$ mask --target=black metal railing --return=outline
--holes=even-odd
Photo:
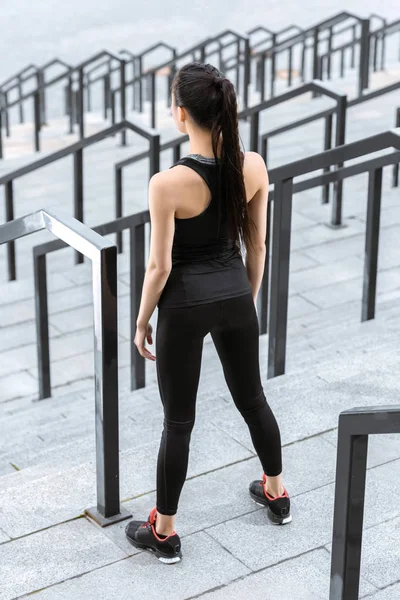
[[[376,285],[378,264],[379,224],[382,186],[382,171],[384,167],[400,162],[400,131],[392,130],[373,136],[270,170],[269,178],[274,187],[271,197],[273,201],[273,221],[267,229],[266,247],[270,245],[270,228],[272,224],[271,274],[269,312],[269,335],[268,378],[274,377],[285,373],[288,305],[290,250],[292,205],[293,194],[330,183],[342,181],[346,178],[366,172],[369,174],[365,254],[362,307],[362,321],[375,317]],[[323,173],[317,176],[294,183],[294,178],[319,170],[390,148],[396,149],[397,151],[346,167]],[[259,299],[262,313],[261,325],[266,331],[266,311],[265,286]]]
[[[119,436],[118,413],[118,329],[117,306],[117,247],[86,226],[69,216],[58,216],[44,209],[15,220],[0,226],[0,245],[39,231],[47,229],[66,244],[86,256],[92,261],[93,283],[94,327],[94,369],[97,481],[97,506],[84,511],[101,525],[106,525],[131,517],[120,505],[119,478]],[[48,322],[40,320],[36,322],[38,339],[44,339],[48,333]],[[46,267],[43,257],[35,263],[35,278],[41,280],[41,271]],[[43,288],[37,291],[43,294]],[[35,302],[39,301],[38,294]]]
[[[136,322],[140,305],[141,294],[145,272],[145,225],[150,222],[150,214],[147,210],[94,227],[93,231],[103,236],[114,234],[120,234],[128,229],[130,238],[130,309],[131,351],[131,390],[145,387],[145,359],[138,353],[133,341],[135,334]],[[50,345],[49,340],[47,290],[46,256],[67,246],[63,241],[55,240],[33,247],[33,253],[35,276],[36,322],[41,325],[38,330],[37,341],[39,393],[39,399],[51,397]]]
[[[1,177],[0,184],[5,186],[5,207],[6,221],[12,221],[14,217],[14,181],[21,177],[68,156],[73,156],[73,187],[74,217],[80,221],[84,222],[84,188],[83,183],[84,161],[84,149],[120,132],[129,130],[146,139],[149,143],[149,150],[147,154],[149,161],[149,170],[150,176],[159,171],[160,137],[158,133],[144,127],[140,127],[128,121],[123,121],[98,133],[83,139],[73,144],[35,162],[22,167]],[[17,279],[16,269],[15,242],[11,239],[7,246],[8,279],[13,280]],[[77,254],[77,262],[82,262],[82,256]]]
[[[240,118],[250,118],[250,150],[260,152],[267,161],[267,149],[268,139],[271,135],[277,135],[284,132],[304,125],[320,118],[325,118],[324,149],[332,147],[332,140],[333,114],[336,114],[335,137],[335,146],[345,144],[347,99],[346,94],[336,92],[333,88],[320,81],[316,80],[291,89],[280,96],[276,96],[240,113]],[[260,136],[259,129],[260,112],[299,96],[311,92],[331,98],[336,101],[336,107],[324,111],[275,130],[271,132],[266,132]],[[336,227],[341,225],[342,215],[342,186],[341,181],[335,188],[334,201],[332,207],[331,225]],[[324,187],[324,203],[329,201],[329,186]]]
[[[400,406],[379,406],[354,408],[340,413],[339,420],[334,511],[331,566],[330,591],[329,600],[358,600],[359,592],[361,557],[367,465],[368,439],[370,435],[400,434]]]

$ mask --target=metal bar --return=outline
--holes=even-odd
[[[373,64],[373,71],[376,72],[377,70],[377,61],[378,41],[377,36],[371,36],[370,41],[371,51],[373,58],[372,62]]]
[[[240,48],[241,42],[239,38],[236,42],[236,71],[235,69],[236,77],[236,92],[238,96],[240,93]]]
[[[331,78],[332,56],[332,51],[333,31],[333,27],[329,27],[328,47],[327,68],[327,79],[330,80]]]
[[[72,134],[73,132],[74,127],[73,100],[73,89],[72,76],[69,76],[68,80],[67,93],[68,103],[70,104],[67,104],[68,108],[69,120],[69,133]]]
[[[122,168],[117,168],[116,166],[115,171],[115,214],[116,218],[122,217],[123,211],[123,189]],[[118,252],[121,253],[123,252],[123,237],[122,232],[117,232],[117,244]]]
[[[274,50],[274,48],[272,48],[271,61],[271,67],[270,88],[270,98],[274,97],[275,93],[276,73],[276,54]],[[274,47],[276,43],[276,34],[272,34],[272,46]]]
[[[398,163],[394,165],[393,166],[392,183],[392,187],[398,187],[399,185],[399,163]],[[396,117],[395,126],[396,128],[400,127],[400,107],[396,109]]]
[[[150,78],[150,92],[151,114],[151,126],[154,130],[156,127],[156,75],[155,71],[152,71],[149,76]]]
[[[40,92],[36,91],[33,96],[34,106],[34,147],[36,152],[40,152],[40,131],[41,127],[40,110],[40,98],[39,93]]]
[[[47,289],[46,255],[39,256],[34,256],[34,276],[36,328],[37,344],[38,373],[39,387],[39,400],[51,397],[50,351],[49,342],[48,296]]]
[[[249,87],[251,75],[251,54],[250,41],[248,37],[244,41],[244,60],[243,89],[243,108],[247,108],[249,101]]]
[[[110,106],[110,79],[109,74],[106,74],[103,79],[103,112],[104,120],[107,120],[108,114],[108,109]]]
[[[333,115],[331,114],[325,117],[325,123],[324,146],[324,150],[329,150],[332,146],[332,135]],[[330,187],[331,185],[327,184],[323,187],[322,204],[326,204],[329,203]],[[330,172],[330,166],[324,168],[324,173]]]
[[[287,325],[289,274],[292,203],[293,178],[275,182],[273,221],[272,251],[269,320],[268,374],[268,379],[285,373]]]
[[[38,85],[40,100],[40,119],[41,125],[46,125],[46,96],[45,87],[46,87],[44,75],[44,72],[41,68],[38,72]]]
[[[3,136],[2,129],[3,125],[2,124],[3,119],[1,105],[0,103],[0,159],[2,159],[4,158],[3,153]]]
[[[260,83],[261,101],[265,101],[265,56],[263,55],[260,60]]]
[[[83,149],[75,151],[74,155],[74,216],[78,221],[83,222],[84,218],[83,201],[84,192],[83,191]],[[76,251],[76,264],[83,263],[84,258],[82,254]]]
[[[90,75],[88,72],[87,77],[86,92],[87,104],[87,108],[88,112],[91,112],[92,107],[91,96],[91,84]]]
[[[115,100],[116,90],[110,92],[111,102],[111,124],[114,125],[116,124],[116,104]]]
[[[359,78],[358,95],[361,96],[363,92],[363,90],[369,88],[369,76],[370,34],[370,21],[367,19],[362,19],[361,22],[360,54],[359,71]]]
[[[140,305],[142,288],[145,274],[145,225],[141,224],[130,229],[130,282],[131,288],[130,292],[131,311],[130,315],[131,323],[131,390],[133,390],[145,387],[145,358],[140,355],[136,348],[134,341],[136,330],[136,323]]]
[[[358,600],[363,519],[364,511],[365,485],[368,443],[368,435],[352,435],[344,430],[342,414],[339,421],[334,512],[331,573],[330,600]]]
[[[156,173],[160,172],[160,135],[158,134],[152,137],[149,142],[149,161],[150,159],[149,168],[149,177],[152,177]]]
[[[4,109],[6,136],[7,138],[10,137],[10,123],[8,105],[8,94],[6,90],[3,94],[4,102]]]
[[[97,473],[97,511],[105,520],[120,515],[119,474],[118,370],[117,267],[117,255],[115,246],[103,249],[99,254],[99,261],[94,261],[92,266],[93,278],[95,381],[96,465]]]
[[[123,59],[120,64],[120,101],[121,121],[125,121],[126,117],[126,63]],[[121,132],[121,146],[126,146],[126,131],[124,128]]]
[[[83,68],[80,68],[78,72],[78,105],[79,127],[79,135],[80,139],[84,139],[84,75]]]
[[[352,25],[352,33],[353,43],[351,47],[351,68],[355,68],[355,51],[356,31],[356,24]]]
[[[337,147],[345,144],[346,124],[347,98],[346,96],[341,96],[337,102],[336,122],[335,145]],[[341,226],[342,222],[342,208],[343,186],[343,181],[337,181],[334,185],[334,189],[332,207],[331,225],[334,227]],[[336,169],[341,168],[344,163],[340,162],[336,167]]]
[[[19,116],[20,124],[24,124],[24,115],[23,104],[21,99],[23,95],[22,89],[22,85],[21,76],[18,76],[18,85],[17,83],[18,89],[18,97],[20,101],[19,104]]]
[[[258,153],[259,139],[259,113],[253,113],[250,118],[250,150]]]
[[[139,58],[138,56],[139,68],[139,112],[143,112],[143,77],[142,79],[143,71],[143,63],[142,56],[140,56]]]
[[[313,79],[318,79],[319,71],[319,56],[318,52],[319,48],[319,31],[318,27],[315,27],[313,33]]]
[[[267,333],[268,309],[269,279],[270,271],[269,267],[271,243],[271,209],[272,203],[268,200],[267,205],[266,239],[265,241],[266,251],[263,275],[257,301],[258,305],[259,323],[259,335]]]
[[[340,53],[340,77],[343,78],[344,78],[345,68],[345,51],[343,48]]]
[[[382,186],[382,168],[371,170],[369,174],[368,195],[365,247],[362,310],[362,321],[373,319],[375,316],[376,290],[378,263],[379,240]]]
[[[261,154],[265,162],[267,163],[268,159],[268,136],[266,135],[261,137]]]
[[[5,183],[5,202],[6,222],[14,221],[14,213],[13,190],[13,182],[12,180]],[[15,245],[15,241],[12,240],[7,243],[7,252],[8,274],[8,278],[10,282],[16,280],[16,266]]]
[[[288,87],[291,87],[292,83],[292,70],[293,54],[293,50],[291,46],[288,50]]]

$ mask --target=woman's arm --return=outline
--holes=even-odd
[[[257,185],[257,191],[248,203],[248,212],[250,217],[254,222],[257,228],[253,230],[252,239],[254,247],[246,248],[246,268],[252,291],[254,303],[256,303],[263,276],[265,264],[266,252],[265,240],[266,236],[266,222],[269,182],[266,166],[263,158],[257,153],[251,152],[252,160],[250,171],[250,176],[256,177]]]
[[[170,192],[170,179],[168,172],[161,172],[152,176],[149,183],[149,207],[151,227],[149,257],[143,284],[140,306],[136,323],[137,327],[135,342],[141,355],[155,360],[155,356],[150,353],[144,346],[145,337],[152,344],[151,331],[148,335],[149,321],[157,305],[160,296],[164,288],[171,271],[172,262],[171,257],[175,224],[174,220],[175,208],[173,201],[173,196]]]

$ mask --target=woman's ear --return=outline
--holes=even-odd
[[[178,118],[179,122],[184,123],[186,119],[187,118],[185,109],[182,107],[178,107]]]

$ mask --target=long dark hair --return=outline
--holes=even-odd
[[[172,80],[171,91],[174,95],[176,105],[186,109],[195,123],[200,127],[211,130],[212,149],[218,168],[218,178],[219,194],[222,204],[219,209],[219,216],[221,220],[221,210],[226,216],[228,223],[230,234],[240,249],[241,240],[247,248],[253,244],[251,230],[255,225],[248,213],[243,172],[243,160],[244,156],[241,152],[238,124],[236,91],[231,81],[215,67],[208,63],[203,63],[194,61],[181,67]],[[219,140],[222,135],[221,156],[217,155]]]

